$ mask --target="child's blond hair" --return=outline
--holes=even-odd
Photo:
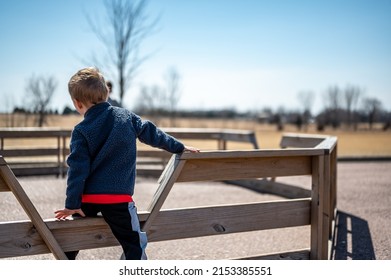
[[[94,104],[102,102],[107,100],[108,96],[108,89],[105,80],[103,76],[97,68],[93,67],[89,67],[80,70],[75,74],[71,78],[68,84],[68,87],[71,98],[79,101],[85,104],[89,104],[90,103]]]

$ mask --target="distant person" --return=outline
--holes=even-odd
[[[106,85],[107,85],[109,92],[108,99],[107,101],[113,106],[121,107],[120,103],[114,99],[111,98],[112,91],[113,87],[113,85],[111,81],[107,81]]]
[[[70,146],[70,154],[67,160],[68,169],[65,208],[55,211],[55,219],[66,219],[69,215],[78,216],[96,216],[100,212],[119,242],[123,249],[123,254],[126,259],[146,259],[145,249],[147,242],[146,233],[141,231],[133,197],[136,174],[136,139],[149,145],[160,148],[172,153],[199,152],[196,148],[186,146],[178,140],[159,129],[152,122],[143,120],[137,115],[123,108],[116,107],[107,102],[108,96],[108,89],[104,78],[97,68],[91,68],[82,69],[72,76],[68,84],[69,93],[76,109],[84,118],[72,131]],[[78,251],[66,252],[68,259],[76,259]]]

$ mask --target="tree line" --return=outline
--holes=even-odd
[[[165,85],[141,85],[140,93],[132,110],[138,114],[158,119],[164,117],[170,119],[170,126],[176,126],[176,118],[197,118],[244,119],[275,125],[277,130],[284,130],[284,126],[288,124],[296,126],[299,131],[306,131],[309,125],[316,125],[317,131],[322,131],[329,127],[335,129],[341,128],[353,130],[357,130],[360,123],[367,123],[370,130],[376,123],[381,123],[384,130],[390,129],[391,113],[384,109],[381,102],[378,98],[365,96],[363,91],[359,86],[349,85],[344,88],[337,86],[331,86],[321,95],[317,95],[322,99],[323,109],[317,114],[312,113],[312,108],[316,95],[311,91],[298,92],[297,97],[301,108],[293,110],[280,107],[276,110],[266,107],[259,110],[253,110],[241,113],[234,108],[227,108],[208,110],[179,110],[177,106],[182,95],[181,84],[181,76],[176,68],[172,67],[164,75]],[[58,83],[53,76],[46,77],[33,75],[27,82],[24,106],[13,107],[12,114],[24,114],[25,119],[35,118],[35,125],[41,127],[47,124],[47,117],[52,114],[62,115],[77,114],[74,108],[67,106],[60,112],[49,107]]]

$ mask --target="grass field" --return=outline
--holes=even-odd
[[[338,137],[338,152],[339,156],[391,156],[391,130],[385,131],[379,129],[369,130],[363,126],[360,130],[356,131],[346,130],[341,129],[337,130],[327,130],[321,133],[315,130],[314,127],[309,127],[306,133],[334,135]],[[203,128],[215,128],[236,129],[251,130],[256,132],[257,139],[259,147],[263,149],[275,148],[279,148],[279,144],[282,134],[287,132],[300,133],[304,133],[304,131],[299,131],[293,126],[286,126],[284,131],[277,131],[275,126],[258,123],[252,120],[236,120],[214,119],[195,119],[179,119],[175,121],[176,127]],[[63,116],[54,115],[49,117],[47,124],[50,127],[56,127],[66,129],[72,129],[74,125],[81,121],[82,117],[77,115]],[[215,141],[186,140],[186,144],[196,146],[203,150],[216,149],[217,145]],[[41,146],[52,145],[40,139],[38,142],[35,140],[12,140],[12,142],[6,145],[19,146]],[[252,149],[251,145],[244,143],[233,143],[228,143],[228,149]],[[151,118],[151,120],[164,129],[164,127],[169,127],[170,123],[168,119],[160,118]],[[13,121],[14,126],[22,126],[29,125],[30,120],[26,121],[21,115],[18,120],[16,117]],[[10,123],[10,116],[0,115],[0,126],[4,127]]]

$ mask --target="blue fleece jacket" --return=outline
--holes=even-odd
[[[85,113],[83,121],[76,125],[72,133],[70,147],[70,154],[67,161],[69,167],[68,175],[65,207],[69,209],[77,209],[81,207],[82,194],[124,194],[133,195],[136,175],[136,140],[138,139],[142,142],[155,147],[163,149],[172,153],[181,153],[184,149],[184,145],[173,137],[167,134],[158,128],[150,121],[144,121],[137,115],[123,108],[111,106],[107,101],[93,106]]]

